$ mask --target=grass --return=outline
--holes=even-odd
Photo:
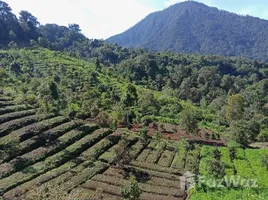
[[[235,177],[240,180],[243,179],[253,180],[257,180],[258,188],[249,188],[245,187],[235,188],[222,188],[210,189],[206,191],[196,188],[191,196],[190,200],[203,200],[201,199],[210,200],[230,200],[235,199],[239,200],[250,199],[263,200],[267,199],[268,191],[268,176],[265,172],[265,168],[261,166],[260,160],[262,155],[268,152],[268,150],[262,149],[238,149],[236,158],[234,161],[234,166],[237,170],[237,174]],[[207,159],[210,159],[213,148],[208,146],[203,146],[201,151],[202,159],[200,165],[200,173],[207,176],[205,165]],[[222,160],[228,165],[226,166],[232,165],[229,156],[228,148],[224,147],[219,147],[222,154]],[[229,178],[233,173],[232,169],[227,168],[226,171]]]

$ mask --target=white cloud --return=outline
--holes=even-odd
[[[62,25],[68,25],[68,23],[75,23],[79,24],[84,34],[90,38],[102,38],[106,39],[108,37],[122,32],[129,28],[145,17],[147,15],[155,10],[155,9],[142,4],[141,1],[133,0],[59,0],[10,0],[6,0],[10,5],[16,14],[21,10],[27,10],[37,17],[42,24],[49,23],[56,23]]]

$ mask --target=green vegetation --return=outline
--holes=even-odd
[[[267,20],[263,20],[255,17],[239,15],[218,9],[214,7],[209,7],[202,3],[194,1],[187,1],[172,6],[162,11],[158,12],[152,13],[134,26],[122,33],[109,38],[108,42],[116,43],[121,46],[126,47],[139,47],[156,51],[168,51],[188,53],[205,54],[207,55],[214,54],[226,56],[236,56],[268,61],[268,57],[262,49],[266,49],[268,44],[264,34],[267,32]]]
[[[245,179],[258,179],[258,188],[233,187],[227,188],[210,188],[204,184],[189,191],[191,199],[234,199],[263,198],[267,196],[268,179],[267,175],[267,150],[250,148],[251,143],[258,142],[264,146],[268,139],[268,88],[267,63],[240,59],[211,56],[187,55],[163,52],[159,53],[146,52],[140,49],[128,49],[97,40],[89,40],[82,35],[78,25],[72,24],[67,27],[55,25],[39,25],[38,20],[28,12],[22,10],[19,19],[15,18],[7,4],[0,0],[0,10],[8,17],[0,21],[11,26],[5,26],[0,37],[0,43],[4,49],[0,50],[0,193],[5,199],[37,199],[41,197],[45,199],[57,198],[61,199],[78,197],[83,199],[92,198],[115,199],[119,196],[129,199],[144,199],[167,200],[184,199],[188,196],[186,190],[180,187],[182,175],[189,171],[197,175],[203,175],[212,179],[235,176],[239,176]],[[121,188],[126,185],[129,185],[121,193]],[[54,189],[61,192],[56,196]],[[82,191],[86,196],[77,195]]]

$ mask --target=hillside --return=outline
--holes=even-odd
[[[268,21],[249,16],[242,16],[212,7],[209,7],[201,3],[191,1],[187,1],[170,7],[162,11],[151,14],[131,28],[123,33],[109,38],[107,41],[111,43],[115,43],[125,47],[136,47],[147,48],[156,51],[169,51],[185,53],[212,54],[227,56],[233,56],[250,58],[260,60],[268,61],[267,50],[268,52],[268,41],[267,37],[268,27]]]
[[[79,25],[71,24],[67,27],[54,24],[40,25],[35,17],[26,11],[20,13],[19,20],[14,16],[6,3],[0,1],[0,11],[5,11],[4,18],[0,18],[0,22],[5,25],[0,36],[1,49],[0,54],[0,199],[7,200],[104,200],[138,199],[145,200],[176,200],[195,199],[202,200],[213,199],[217,200],[226,199],[266,199],[268,189],[268,147],[268,64],[253,60],[206,55],[194,55],[166,52],[156,53],[143,50],[126,48],[100,40],[91,40],[82,35]],[[190,172],[203,177],[208,181],[191,189],[189,185],[184,185],[185,174]],[[223,180],[234,177],[242,181],[237,184],[219,188],[211,187],[211,182]],[[258,187],[250,187],[255,179]],[[254,143],[262,149],[252,148]]]

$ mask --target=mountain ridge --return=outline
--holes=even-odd
[[[185,53],[212,54],[227,56],[235,56],[266,61],[268,60],[268,55],[264,52],[268,50],[268,41],[267,37],[268,27],[268,21],[255,17],[239,15],[231,12],[220,10],[218,8],[206,6],[205,4],[192,1],[175,4],[162,11],[158,11],[150,14],[145,18],[129,29],[122,33],[108,38],[107,41],[111,43],[117,43],[125,47],[136,47],[147,48],[156,51],[169,51]]]

